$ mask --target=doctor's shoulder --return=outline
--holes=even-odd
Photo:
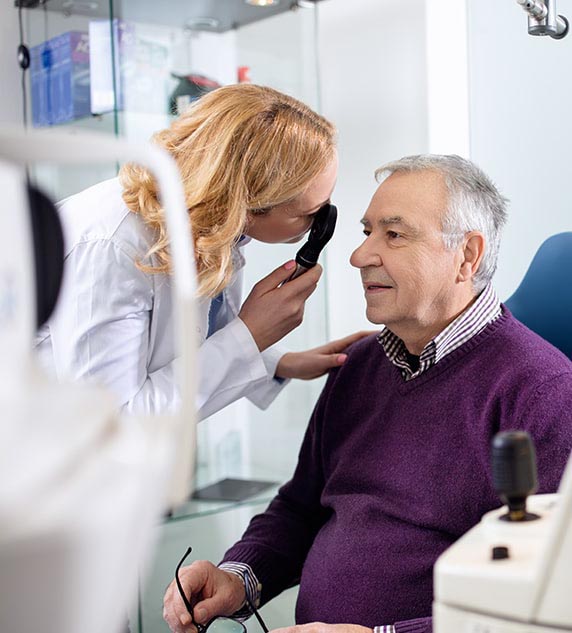
[[[122,197],[122,189],[117,177],[101,182],[63,200],[57,204],[64,233],[64,240],[66,257],[80,242],[111,241],[135,261],[143,261],[146,254],[155,241],[155,235],[139,215],[130,211],[125,204]]]

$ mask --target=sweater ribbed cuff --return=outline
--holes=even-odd
[[[432,620],[431,616],[426,618],[420,618],[398,622],[394,623],[395,633],[432,633]]]

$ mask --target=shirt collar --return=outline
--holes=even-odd
[[[391,362],[400,369],[405,380],[409,380],[418,376],[484,329],[487,325],[500,316],[502,312],[499,299],[491,284],[488,284],[473,303],[426,345],[419,356],[419,368],[414,371],[407,359],[407,352],[404,342],[386,326],[378,336],[378,341],[382,346],[386,355]]]

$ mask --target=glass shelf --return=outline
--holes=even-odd
[[[114,47],[97,44],[90,38],[90,71],[85,70],[85,58],[81,58],[81,82],[89,78],[95,56],[100,69],[107,65],[114,95],[108,103],[123,106],[100,115],[84,115],[60,125],[61,129],[70,133],[86,130],[117,136],[139,142],[148,140],[153,133],[168,126],[172,118],[168,110],[169,96],[177,81],[171,74],[199,73],[223,85],[237,80],[237,68],[250,69],[250,80],[282,90],[318,109],[317,57],[315,47],[315,7],[290,11],[259,12],[255,15],[271,16],[221,33],[174,21],[176,15],[165,4],[154,6],[152,20],[144,17],[139,0],[99,2],[96,16],[70,13],[55,0],[42,8],[25,11],[26,39],[32,47],[73,32],[93,38],[115,33]],[[264,479],[281,483],[288,479],[293,469],[302,436],[323,381],[294,381],[279,395],[270,412],[262,412],[246,401],[234,404],[199,425],[197,486],[202,487],[225,477]],[[118,164],[111,163],[96,167],[35,165],[32,171],[33,178],[53,199],[59,200],[98,182],[116,175]],[[303,350],[326,342],[328,327],[325,310],[325,283],[321,283],[307,305],[304,323],[282,342],[286,349]],[[250,288],[261,278],[295,254],[297,245],[269,246],[253,242],[246,247],[245,289]],[[192,502],[176,513],[189,517],[212,511],[212,505]],[[57,61],[56,46],[51,53],[54,68]],[[193,12],[200,3],[189,1]]]
[[[165,523],[173,523],[179,521],[204,517],[236,509],[267,504],[273,499],[279,488],[279,483],[259,493],[241,501],[206,501],[192,500],[181,506],[170,515],[165,518]]]

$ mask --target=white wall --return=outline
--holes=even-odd
[[[330,335],[334,337],[342,336],[362,327],[372,327],[365,318],[365,302],[358,271],[350,267],[348,260],[353,249],[357,247],[363,238],[360,221],[376,188],[373,171],[382,163],[409,154],[426,152],[428,148],[428,131],[425,44],[425,0],[329,0],[319,4],[319,43],[321,66],[322,110],[338,127],[339,135],[340,167],[338,182],[333,198],[340,211],[336,233],[327,251],[327,286],[329,302]]]
[[[493,177],[500,189],[510,200],[510,219],[504,235],[495,282],[502,300],[507,298],[518,285],[538,247],[545,238],[556,232],[572,230],[572,196],[569,185],[572,178],[572,162],[569,155],[569,148],[572,142],[572,34],[561,40],[527,35],[527,17],[514,0],[468,0],[471,158]],[[560,0],[557,7],[560,12],[572,21],[572,3]]]
[[[316,65],[314,41],[314,10],[301,8],[295,11],[288,11],[267,19],[244,26],[236,31],[236,38],[238,61],[238,66],[248,66],[251,70],[250,75],[253,83],[271,86],[296,97],[314,108],[318,107],[318,88],[316,78]]]
[[[426,0],[426,52],[428,95],[427,104],[428,110],[429,142],[428,152],[440,154],[456,154],[469,158],[469,103],[468,78],[467,10],[465,2],[457,0]]]

